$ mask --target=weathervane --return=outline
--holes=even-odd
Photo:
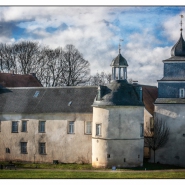
[[[181,27],[180,31],[182,32],[183,28],[182,30],[182,26],[183,22],[182,24],[182,18],[185,16],[181,15],[180,14],[181,18],[181,22],[180,23]]]
[[[121,50],[121,46],[120,42],[122,41],[123,42],[125,40],[121,39],[119,41],[119,55]]]

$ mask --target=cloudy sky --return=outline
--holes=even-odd
[[[157,80],[161,79],[163,75],[163,65],[162,61],[170,57],[170,51],[173,45],[178,41],[180,34],[180,14],[184,15],[183,22],[183,34],[185,38],[185,6],[87,6],[64,6],[0,6],[0,42],[5,43],[11,43],[18,42],[21,40],[39,41],[42,45],[48,46],[51,48],[64,47],[68,44],[72,44],[83,54],[84,58],[90,62],[92,75],[98,72],[111,72],[110,62],[118,55],[118,47],[120,38],[124,40],[121,44],[121,53],[126,59],[129,65],[128,70],[128,78],[139,81],[139,83],[151,85],[157,85]]]

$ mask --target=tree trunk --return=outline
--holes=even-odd
[[[154,151],[154,164],[155,162],[155,149]]]

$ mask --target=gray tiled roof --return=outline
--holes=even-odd
[[[41,87],[39,88],[18,88],[0,89],[0,113],[57,113],[61,112],[66,113],[64,112],[71,113],[92,113],[92,105],[95,97],[97,93],[97,87],[69,87],[51,88],[47,88]],[[37,97],[34,97],[37,90],[39,93]],[[68,106],[70,103],[71,101],[71,106]]]
[[[157,98],[155,102],[155,104],[185,104],[185,99],[179,98]]]
[[[118,56],[114,59],[113,60],[110,66],[120,67],[119,66],[121,67],[124,66],[128,66],[128,64],[125,58],[120,54],[118,54]]]
[[[99,96],[96,97],[98,98],[94,101],[93,106],[113,106],[118,105],[122,106],[126,105],[133,106],[144,106],[142,99],[140,102],[140,86],[138,85],[129,84],[126,80],[115,80],[117,81],[113,81],[107,86],[101,86],[99,87],[100,91],[99,92]]]
[[[171,56],[185,56],[185,42],[182,35],[182,33],[181,31],[180,37],[178,41],[173,47],[171,51]]]

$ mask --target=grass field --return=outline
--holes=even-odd
[[[144,163],[143,167],[113,170],[109,169],[95,169],[89,164],[46,164],[20,163],[16,163],[17,169],[8,170],[6,169],[0,170],[0,179],[185,179],[185,168],[182,168],[174,166],[148,163]],[[0,163],[5,165],[7,163]]]

